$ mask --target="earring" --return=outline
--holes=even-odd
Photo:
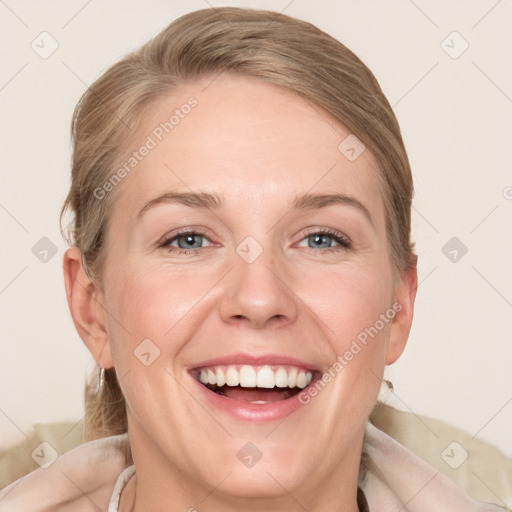
[[[97,388],[96,394],[98,394],[102,392],[104,388],[105,384],[105,368],[101,367],[100,368],[100,372],[99,372]]]
[[[380,402],[384,402],[388,399],[390,394],[394,392],[394,388],[392,382],[388,380],[384,379],[382,381],[380,390],[378,395],[378,399]]]

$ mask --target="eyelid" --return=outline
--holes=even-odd
[[[302,235],[303,237],[318,233],[334,235],[338,236],[347,240],[347,242],[352,242],[351,238],[343,232],[333,228],[327,227],[318,226],[314,226],[309,228],[306,228]]]
[[[181,235],[194,234],[200,235],[206,238],[213,243],[213,242],[210,238],[205,230],[199,227],[189,226],[185,228],[178,228],[177,230],[167,233],[156,242],[157,247],[165,247],[167,243]]]

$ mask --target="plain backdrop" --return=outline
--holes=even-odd
[[[69,127],[72,111],[82,93],[109,65],[150,38],[178,16],[195,9],[225,5],[273,9],[313,23],[351,48],[373,71],[398,116],[413,170],[416,191],[413,214],[413,234],[419,256],[419,284],[414,324],[407,349],[401,359],[386,371],[395,388],[394,404],[403,409],[445,420],[512,455],[512,345],[510,336],[512,304],[512,240],[510,226],[512,207],[512,80],[510,63],[512,59],[511,0],[449,1],[401,0],[385,1],[257,1],[221,2],[156,0],[140,2],[85,0],[36,2],[7,0],[0,2],[1,73],[0,80],[1,132],[0,175],[1,269],[0,280],[1,336],[0,371],[0,448],[23,438],[34,423],[81,420],[83,413],[83,384],[94,364],[74,328],[66,305],[62,274],[62,258],[66,245],[59,230],[58,215],[69,185],[70,167]]]

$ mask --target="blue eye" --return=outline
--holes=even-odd
[[[159,247],[163,247],[168,248],[170,252],[179,251],[180,254],[188,254],[191,252],[197,252],[195,251],[190,251],[190,249],[199,249],[203,248],[198,241],[198,239],[207,238],[201,233],[189,231],[187,232],[180,233],[172,237],[165,240]],[[171,245],[175,240],[178,244],[178,247]]]
[[[176,237],[176,239],[180,248],[185,249],[193,248],[197,248],[199,247],[198,243],[198,239],[202,237],[203,236],[199,234],[190,233],[186,234],[183,234]],[[180,243],[181,240],[183,240],[183,246],[184,244],[183,248]]]
[[[351,243],[349,239],[337,231],[329,230],[320,230],[309,234],[302,240],[308,240],[308,244],[307,247],[313,249],[325,249],[329,251],[348,249],[351,247]],[[332,246],[332,240],[334,240],[338,246]],[[328,247],[320,247],[327,242]]]
[[[298,245],[301,247],[306,247],[315,251],[326,252],[345,250],[351,248],[351,242],[346,236],[339,232],[328,229],[323,230],[316,230],[306,235],[301,241],[308,240],[307,245]],[[184,231],[164,240],[159,246],[161,248],[166,248],[169,252],[183,254],[199,253],[198,249],[204,249],[209,247],[202,246],[202,239],[210,240],[202,233],[193,231]],[[334,240],[336,245],[332,245]]]

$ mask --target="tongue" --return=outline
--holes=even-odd
[[[246,388],[239,387],[223,386],[221,389],[222,393],[228,398],[240,401],[249,402],[255,402],[259,401],[268,402],[275,402],[289,398],[297,393],[298,389],[293,390],[289,388],[281,389],[280,388],[264,389],[254,387]]]

